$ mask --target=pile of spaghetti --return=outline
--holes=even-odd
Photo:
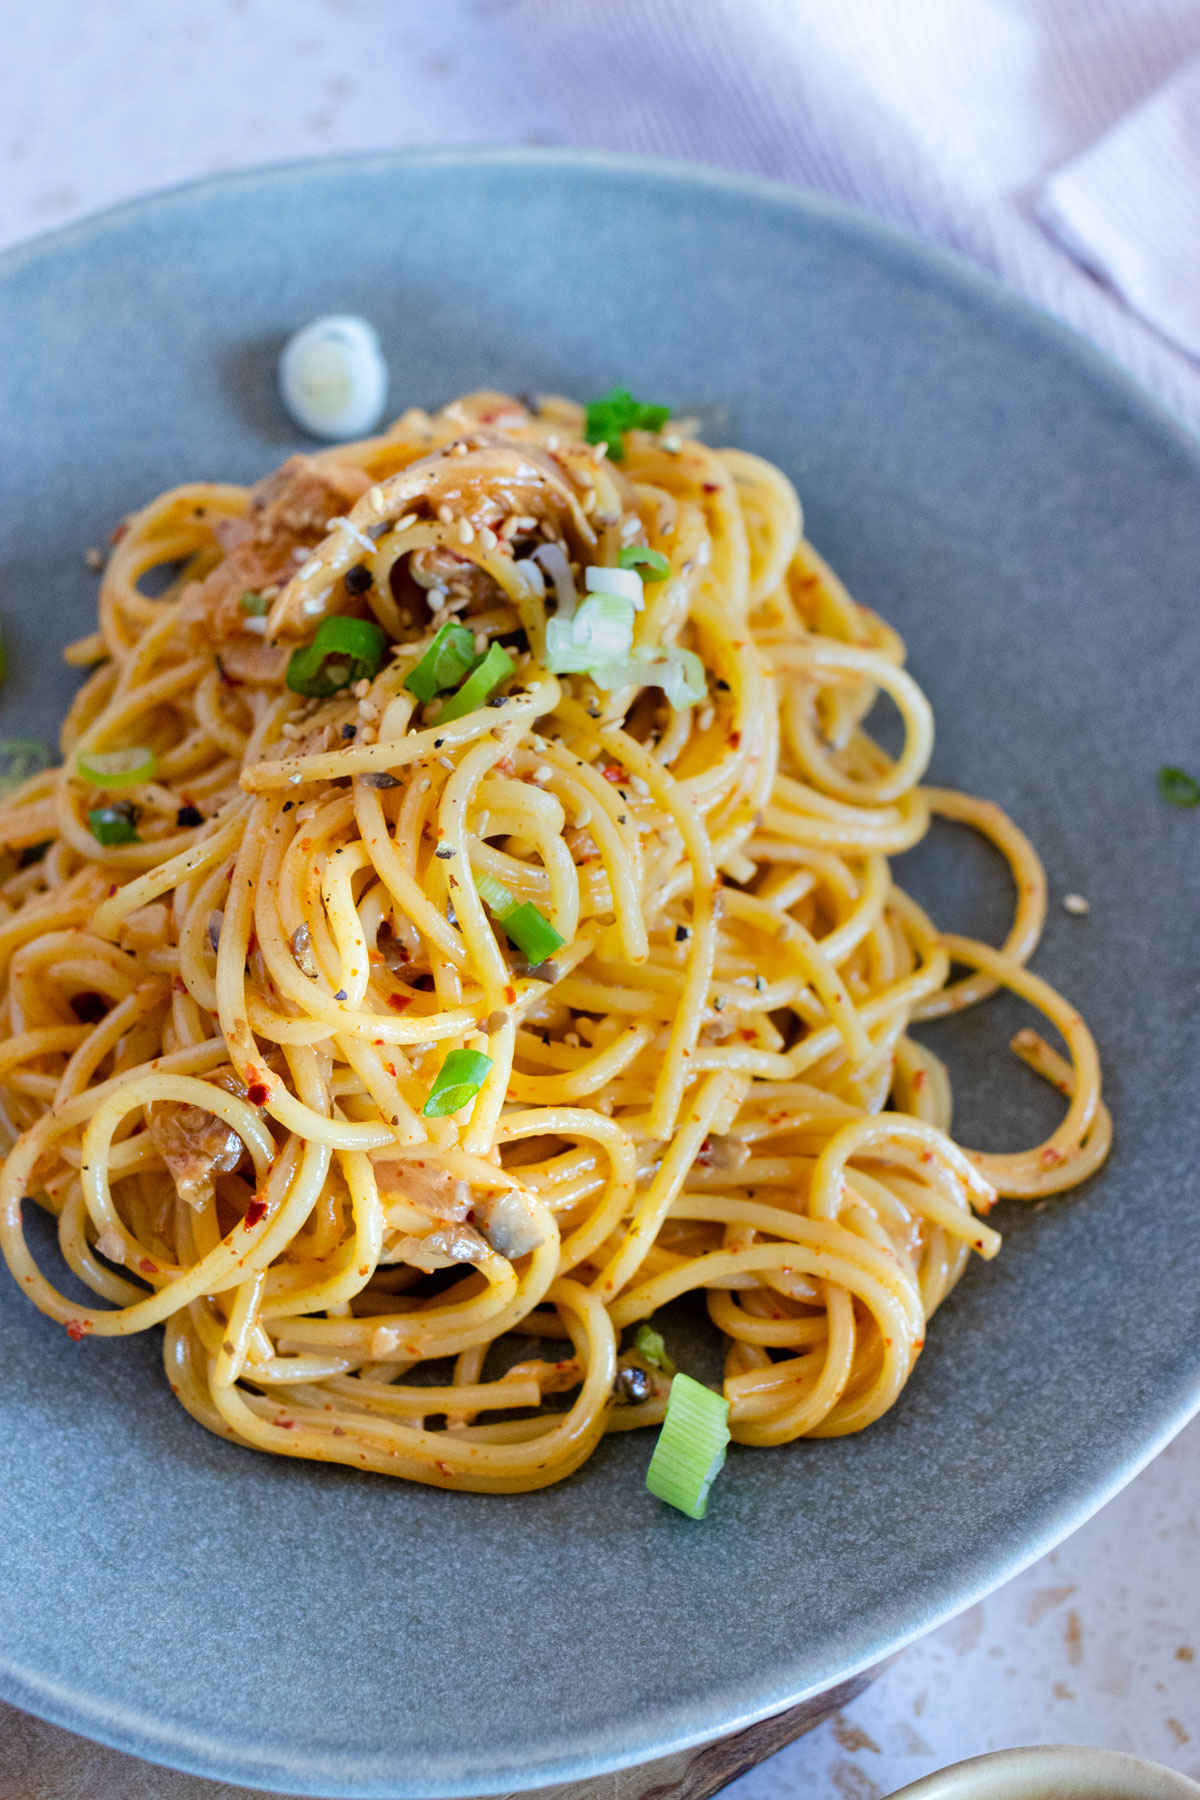
[[[618,391],[597,406],[476,394],[433,416],[410,410],[384,436],[291,461],[252,490],[203,482],[169,491],[118,530],[101,587],[99,631],[67,654],[92,670],[64,723],[61,766],[33,776],[0,808],[0,1094],[13,1134],[2,1182],[2,1249],[22,1291],[76,1340],[163,1327],[171,1389],[201,1424],[244,1445],[478,1491],[533,1490],[577,1469],[605,1434],[663,1420],[671,1366],[641,1325],[673,1298],[698,1290],[727,1346],[724,1387],[733,1439],[754,1446],[861,1430],[894,1403],[967,1256],[999,1248],[984,1217],[998,1195],[1038,1198],[1078,1183],[1104,1160],[1110,1133],[1092,1038],[1074,1010],[1025,967],[1043,922],[1045,882],[1031,846],[994,806],[922,785],[932,720],[894,632],[851,598],[803,537],[798,500],[779,470],[743,451],[714,450]],[[908,1028],[979,1000],[1000,984],[1033,1003],[1062,1034],[1070,1060],[1027,1031],[1013,1047],[1069,1100],[1048,1142],[1008,1156],[970,1152],[952,1142],[947,1072]],[[1004,950],[942,933],[890,877],[888,857],[921,839],[933,812],[975,826],[1010,858],[1019,902]],[[21,1229],[32,1200],[55,1214],[63,1258],[101,1304],[80,1306],[39,1271]],[[862,726],[880,691],[903,716],[903,751],[889,758]]]

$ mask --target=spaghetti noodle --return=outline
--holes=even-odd
[[[171,1388],[201,1424],[244,1445],[478,1491],[532,1490],[570,1474],[608,1432],[661,1422],[671,1377],[629,1334],[673,1298],[700,1290],[727,1345],[725,1390],[733,1439],[758,1446],[861,1430],[892,1406],[971,1250],[991,1258],[1001,1240],[984,1219],[997,1196],[1044,1197],[1077,1183],[1102,1163],[1111,1136],[1093,1040],[1072,1007],[1026,968],[1045,914],[1045,879],[1029,841],[991,804],[922,785],[934,725],[893,630],[857,603],[803,537],[797,497],[781,472],[754,456],[643,428],[591,445],[578,406],[481,393],[430,416],[410,410],[384,436],[290,462],[254,490],[202,482],[168,491],[120,529],[101,585],[99,630],[67,655],[92,666],[62,730],[63,766],[34,775],[2,806],[0,1092],[12,1129],[0,1204],[3,1252],[22,1291],[75,1339],[163,1327]],[[1063,1121],[1043,1145],[1001,1156],[955,1145],[946,1069],[908,1030],[1000,988],[1012,989],[1058,1028],[1070,1062],[1029,1031],[1013,1047],[1069,1100]],[[1019,901],[1004,949],[940,932],[890,877],[888,858],[920,840],[933,812],[981,830],[1009,859]],[[641,545],[659,553],[623,676],[549,672],[546,633]],[[55,1214],[63,1259],[101,1304],[79,1305],[41,1273],[21,1229],[27,1195]],[[502,645],[477,693],[410,679],[447,623],[471,634],[464,669]],[[862,726],[881,691],[902,715],[904,748],[888,757]],[[293,658],[324,619],[364,621],[329,654]],[[703,665],[698,699],[666,680],[685,649]],[[532,965],[519,951],[516,910],[539,922]],[[362,672],[371,623],[388,653]]]

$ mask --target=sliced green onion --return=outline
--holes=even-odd
[[[80,752],[76,759],[77,772],[90,784],[106,788],[115,788],[144,782],[152,779],[156,769],[156,757],[152,750],[142,745],[105,752]]]
[[[475,653],[473,634],[460,625],[449,621],[442,625],[429,648],[405,680],[405,686],[422,701],[429,701],[436,694],[453,687],[483,660]]]
[[[615,594],[627,599],[633,606],[635,611],[642,611],[644,604],[642,579],[635,570],[609,565],[591,565],[585,571],[585,587],[589,593]]]
[[[589,403],[586,409],[585,438],[590,443],[607,442],[609,459],[616,462],[624,459],[623,434],[633,429],[660,430],[670,417],[670,409],[665,406],[641,403],[635,400],[628,389],[614,387],[600,399]]]
[[[50,754],[45,744],[35,740],[0,740],[0,796],[13,791],[31,776],[44,770],[50,766]]]
[[[502,921],[506,915],[515,909],[519,903],[514,895],[496,879],[483,872],[476,872],[473,877],[476,888],[481,898],[492,913]]]
[[[437,718],[437,724],[447,723],[466,715],[483,705],[496,689],[514,673],[515,665],[511,657],[497,644],[493,642],[486,655],[457,691],[445,703]]]
[[[643,581],[657,582],[666,578],[670,571],[670,563],[665,555],[647,546],[633,544],[620,549],[618,563],[620,568],[641,571]]]
[[[238,603],[240,611],[244,614],[256,617],[263,617],[267,615],[270,609],[270,603],[260,594],[250,590],[242,592]]]
[[[547,667],[555,673],[591,673],[596,666],[627,656],[632,648],[634,621],[634,607],[627,598],[615,594],[593,593],[584,601],[570,621],[552,617],[546,628]]]
[[[1162,766],[1158,774],[1158,788],[1160,796],[1170,804],[1180,807],[1190,808],[1200,805],[1200,782],[1179,767]]]
[[[378,672],[386,646],[385,633],[376,622],[335,615],[322,619],[312,644],[293,652],[286,673],[286,684],[291,691],[310,696],[325,698],[362,679],[370,679]]]
[[[642,646],[633,650],[628,657],[594,666],[588,671],[598,687],[607,692],[631,685],[659,686],[673,705],[679,708],[695,706],[707,694],[707,682],[703,664],[694,651],[673,648],[664,650]]]
[[[559,935],[552,925],[532,902],[523,902],[502,918],[501,923],[506,934],[532,967],[542,964],[564,945],[565,940]]]
[[[648,679],[661,688],[670,702],[678,708],[694,706],[704,699],[707,693],[707,679],[703,663],[696,653],[688,649],[674,648],[666,653],[665,658],[654,657],[647,665],[655,671]]]
[[[634,1336],[634,1348],[644,1361],[670,1375],[675,1375],[675,1366],[667,1352],[663,1337],[646,1321],[638,1326]]]
[[[565,941],[557,932],[550,922],[532,902],[521,902],[501,883],[485,873],[475,873],[474,878],[476,888],[489,910],[502,926],[509,939],[533,967],[540,965],[562,947]]]
[[[493,1059],[480,1052],[456,1048],[446,1057],[422,1110],[425,1117],[438,1118],[453,1115],[475,1099],[493,1063]]]
[[[710,1488],[724,1465],[730,1434],[728,1428],[729,1401],[684,1374],[674,1375],[665,1417],[647,1473],[646,1484],[650,1491],[691,1518],[704,1519]]]
[[[88,815],[89,830],[100,845],[108,847],[140,842],[133,810],[127,803],[120,803],[116,806],[89,810]]]

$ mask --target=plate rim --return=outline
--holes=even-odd
[[[780,1666],[766,1691],[762,1680],[742,1675],[727,1685],[717,1726],[701,1701],[686,1701],[651,1711],[622,1733],[620,1749],[584,1742],[519,1763],[493,1761],[480,1770],[470,1750],[449,1755],[430,1778],[404,1768],[395,1752],[355,1762],[346,1757],[262,1755],[207,1733],[161,1722],[134,1706],[105,1703],[18,1664],[0,1649],[0,1698],[50,1723],[120,1751],[209,1779],[331,1800],[466,1800],[607,1774],[729,1736],[889,1659],[1014,1578],[1084,1525],[1145,1468],[1200,1411],[1200,1359],[1189,1387],[1185,1384],[1150,1432],[1101,1479],[1062,1496],[1036,1536],[917,1622],[833,1670],[827,1681],[789,1684]],[[1073,364],[1141,431],[1149,430],[1186,465],[1200,491],[1200,439],[1111,357],[1069,325],[955,250],[925,241],[853,204],[798,184],[735,172],[701,162],[564,146],[482,145],[407,146],[280,160],[198,176],[120,201],[0,250],[0,303],[6,283],[32,265],[175,204],[203,204],[210,196],[328,173],[419,171],[422,167],[552,169],[736,196],[791,213],[799,225],[815,218],[922,282],[951,288],[1011,325],[1024,341],[1046,346]]]

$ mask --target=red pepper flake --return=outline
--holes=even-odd
[[[69,1320],[66,1325],[67,1335],[75,1342],[81,1341],[89,1328],[86,1323],[78,1320]]]
[[[387,996],[387,1003],[390,1009],[399,1014],[404,1012],[412,1003],[412,996],[394,993]]]
[[[739,731],[732,731],[729,735],[727,740],[731,748],[736,749],[740,747],[741,735]]]
[[[743,1041],[752,1042],[756,1041],[756,1032],[750,1028],[742,1028],[738,1034]]]
[[[158,1266],[148,1257],[143,1257],[139,1260],[138,1267],[139,1271],[148,1274],[155,1274],[159,1272]]]
[[[702,484],[704,493],[716,493],[720,491],[720,483],[715,483],[706,482]]]
[[[110,884],[108,891],[108,897],[112,897],[116,895],[119,890],[117,884]]]
[[[294,1428],[294,1421],[278,1419],[274,1421],[278,1428],[290,1430]]]
[[[1046,1166],[1055,1166],[1067,1160],[1068,1156],[1066,1152],[1051,1144],[1046,1144],[1039,1152],[1039,1161]]]
[[[397,1077],[397,1072],[394,1063],[385,1063],[384,1067],[389,1076],[395,1080]]]
[[[251,1229],[261,1222],[267,1211],[267,1202],[259,1196],[254,1196],[248,1206],[243,1222],[246,1229]]]
[[[932,1152],[928,1150],[925,1150],[920,1153],[920,1160],[924,1163],[930,1163],[933,1159]]]
[[[914,1073],[912,1083],[914,1090],[919,1090],[925,1085],[926,1077],[926,1071],[919,1069]]]
[[[110,544],[117,544],[129,529],[128,521],[122,521],[115,528],[110,537]]]
[[[712,1145],[710,1137],[706,1137],[700,1147],[695,1160],[697,1164],[706,1167],[711,1165],[712,1159]]]
[[[626,778],[624,772],[618,765],[608,765],[602,771],[603,778],[613,784],[618,784]]]
[[[444,1461],[439,1459],[435,1465],[442,1474],[448,1477],[453,1474],[452,1466]]]
[[[504,992],[506,1002],[511,1005],[515,1003],[517,996],[515,987],[511,985],[506,985]]]
[[[265,1104],[270,1096],[270,1087],[262,1081],[256,1081],[248,1086],[248,1099],[252,1105],[261,1106]]]
[[[172,987],[175,994],[180,995],[184,995],[188,992],[186,983],[181,976],[176,975],[173,979]]]

